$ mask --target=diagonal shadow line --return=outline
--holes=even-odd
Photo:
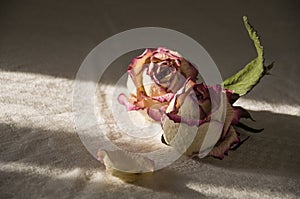
[[[237,169],[241,171],[255,173],[259,172],[279,176],[292,176],[290,177],[300,176],[300,168],[299,170],[300,160],[298,154],[300,150],[298,129],[300,128],[299,117],[271,113],[269,112],[252,112],[252,114],[257,121],[256,123],[249,122],[248,124],[266,128],[261,134],[250,135],[250,139],[246,142],[236,151],[230,151],[228,156],[221,161],[213,158],[209,158],[201,159],[200,162],[224,168],[233,170]],[[17,127],[5,124],[0,124],[0,134],[1,140],[0,157],[0,161],[5,162],[9,162],[18,161],[26,163],[31,163],[39,165],[48,165],[63,169],[76,168],[99,168],[99,162],[91,156],[91,155],[85,148],[76,132],[54,131],[36,128],[24,127]],[[238,129],[243,135],[249,134]]]
[[[142,187],[158,192],[172,193],[174,187],[179,191],[174,194],[188,194],[201,197],[202,195],[186,186],[194,172],[205,172],[199,163],[211,167],[218,167],[225,171],[249,174],[259,174],[283,177],[290,177],[295,180],[299,179],[300,173],[298,166],[300,162],[298,155],[299,150],[298,141],[299,137],[298,132],[294,130],[299,128],[299,118],[294,116],[290,116],[265,112],[251,112],[257,121],[256,125],[265,127],[265,131],[258,135],[253,135],[239,150],[232,152],[222,161],[208,157],[194,164],[194,168],[187,165],[185,173],[176,170],[171,171],[167,169],[159,171],[151,176],[139,180],[133,184]],[[39,165],[52,166],[56,168],[69,169],[75,168],[92,169],[99,169],[100,165],[84,148],[76,133],[44,130],[36,128],[21,128],[12,126],[5,124],[0,125],[1,138],[0,161],[5,162],[17,161]],[[204,175],[200,183],[204,183],[221,186],[218,178],[212,179]],[[19,178],[12,177],[11,173],[1,172],[1,182],[14,181]],[[244,186],[255,190],[256,184],[250,185],[241,181],[239,186]],[[19,179],[29,177],[25,174],[16,174],[23,176]],[[68,183],[65,179],[62,183]],[[51,181],[51,178],[45,181]],[[57,182],[54,179],[53,183]]]

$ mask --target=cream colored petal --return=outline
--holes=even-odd
[[[199,157],[203,157],[206,156],[219,140],[222,133],[223,124],[219,121],[225,114],[223,109],[223,104],[220,103],[219,110],[214,113],[214,119],[216,119],[198,126],[191,126],[184,123],[177,123],[167,117],[165,119],[163,122],[163,135],[166,142],[177,149],[179,153],[184,152],[188,156],[199,153]],[[189,95],[183,102],[179,110],[178,116],[179,115],[186,118],[195,119],[199,119],[199,114],[200,114],[198,105]],[[173,107],[175,98],[173,99],[170,104],[167,111],[171,110],[170,106]],[[209,134],[206,133],[209,132]]]
[[[194,154],[198,154],[201,158],[207,155],[214,146],[219,137],[222,130],[222,126],[221,123],[213,121],[202,124],[200,127],[194,126],[190,126],[186,124],[181,123],[176,123],[169,119],[166,119],[163,126],[164,130],[164,137],[165,141],[173,147],[180,153],[184,153],[189,156]],[[207,132],[210,127],[210,136],[207,136]]]
[[[127,82],[127,88],[129,92],[130,93],[134,93],[132,94],[136,95],[136,88],[134,83],[131,77],[128,75]]]
[[[173,147],[180,153],[186,153],[189,155],[195,152],[199,152],[201,145],[202,136],[206,136],[204,131],[204,135],[195,125],[191,126],[187,124],[181,123],[176,123],[172,120],[166,117],[162,124],[164,133],[163,134],[165,141]],[[190,119],[199,119],[199,108],[196,102],[189,96],[187,96],[179,110],[179,115],[185,118]],[[173,99],[170,104],[172,106]]]
[[[141,173],[150,172],[154,171],[154,162],[151,160],[147,158],[137,154],[131,153],[121,150],[110,151],[104,150],[99,150],[97,154],[98,159],[105,165],[107,169],[112,169],[127,173]]]

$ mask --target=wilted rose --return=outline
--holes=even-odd
[[[254,45],[257,52],[257,57],[252,60],[242,69],[237,73],[224,81],[219,85],[212,86],[197,82],[198,71],[192,64],[176,52],[164,48],[148,49],[141,55],[135,58],[128,68],[129,79],[128,77],[127,87],[131,92],[130,97],[123,94],[118,95],[118,101],[125,106],[128,111],[137,111],[146,110],[148,115],[155,121],[159,121],[163,130],[162,142],[175,148],[180,155],[185,154],[189,156],[197,155],[201,157],[209,155],[222,159],[227,154],[229,149],[237,149],[247,138],[241,141],[239,135],[235,127],[243,128],[248,131],[259,132],[264,129],[253,129],[240,122],[240,118],[249,118],[253,120],[249,112],[241,107],[234,106],[234,102],[240,97],[248,93],[260,81],[263,76],[268,75],[274,64],[264,65],[263,49],[259,37],[253,27],[249,24],[246,16],[243,17],[245,26]],[[100,161],[104,163],[108,168],[136,173],[143,172],[153,172],[155,167],[154,162],[139,155],[135,155],[118,150],[116,151],[110,151],[100,150],[97,155]]]
[[[163,130],[162,141],[178,149],[183,153],[189,156],[197,154],[202,157],[206,155],[211,155],[221,159],[227,154],[229,149],[242,143],[239,137],[239,133],[235,130],[234,126],[244,127],[248,130],[259,131],[245,126],[239,122],[240,118],[251,118],[250,114],[243,108],[233,106],[233,104],[240,96],[229,89],[222,88],[222,85],[209,86],[203,83],[196,83],[198,72],[196,68],[188,61],[176,52],[163,48],[159,48],[154,50],[147,49],[143,54],[134,59],[128,68],[128,87],[134,87],[133,92],[130,97],[120,94],[117,100],[122,104],[130,111],[146,110],[148,115],[154,120],[161,122]],[[207,135],[214,136],[214,139],[203,140]],[[191,142],[188,141],[193,133],[196,132]],[[184,125],[184,130],[180,129],[180,125]],[[207,134],[209,127],[212,133]],[[181,130],[182,134],[178,134]],[[172,143],[175,139],[176,143]]]

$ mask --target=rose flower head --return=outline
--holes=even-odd
[[[189,78],[196,82],[198,73],[197,69],[189,62],[178,53],[165,48],[159,48],[152,50],[147,48],[144,53],[134,59],[128,68],[128,72],[129,76],[128,81],[128,87],[133,93],[128,97],[123,94],[119,94],[118,100],[121,104],[125,105],[128,111],[135,110],[146,110],[149,116],[156,121],[160,121],[163,113],[176,92],[182,87],[187,78]]]
[[[146,110],[149,117],[156,121],[161,123],[163,130],[162,140],[166,143],[174,147],[189,156],[210,151],[210,155],[222,159],[223,157],[234,144],[238,144],[240,141],[238,134],[232,126],[238,124],[241,117],[250,117],[249,113],[241,107],[233,107],[233,103],[239,97],[231,91],[227,89],[222,88],[221,85],[209,86],[203,83],[196,83],[198,72],[195,67],[178,53],[165,48],[158,48],[153,50],[148,49],[141,55],[133,59],[132,63],[128,67],[128,86],[132,91],[131,96],[128,97],[121,93],[118,98],[119,102],[125,106],[128,111],[139,111]],[[215,138],[208,141],[203,141],[207,135],[209,124],[214,130]],[[175,143],[171,143],[179,132]],[[179,128],[181,124],[184,128]]]

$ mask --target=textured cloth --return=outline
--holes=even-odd
[[[124,6],[114,2],[78,1],[67,2],[61,1],[40,1],[23,3],[1,2],[0,28],[0,153],[0,198],[207,198],[300,198],[300,139],[299,62],[299,18],[293,2],[271,3],[263,7],[260,1],[240,3],[233,1],[228,5],[224,3],[217,3],[193,5],[187,3],[180,6],[170,2],[165,4],[169,9],[162,9],[153,2],[146,8],[138,1],[126,10]],[[253,49],[241,22],[242,14],[247,14],[250,20],[262,36],[268,62],[276,60],[272,76],[266,76],[253,92],[237,102],[250,111],[257,122],[245,122],[252,126],[266,128],[262,133],[253,135],[236,151],[230,151],[223,161],[209,157],[200,160],[193,159],[177,162],[164,169],[147,176],[143,176],[133,183],[127,183],[106,173],[104,168],[85,148],[76,132],[72,107],[72,93],[74,77],[81,62],[92,48],[106,38],[119,31],[140,26],[160,26],[176,29],[193,37],[205,46],[216,62],[223,76],[228,77],[254,56]],[[107,70],[100,83],[100,99],[108,99],[107,95],[113,91],[113,82],[124,73],[131,58],[140,53],[134,52],[120,58]],[[149,12],[154,8],[165,11],[163,19],[155,15],[148,18],[142,13]],[[169,14],[178,12],[185,9],[186,15],[168,18]],[[194,29],[196,23],[203,25]],[[242,132],[243,137],[247,136],[247,132]],[[103,104],[111,102],[103,100]]]

